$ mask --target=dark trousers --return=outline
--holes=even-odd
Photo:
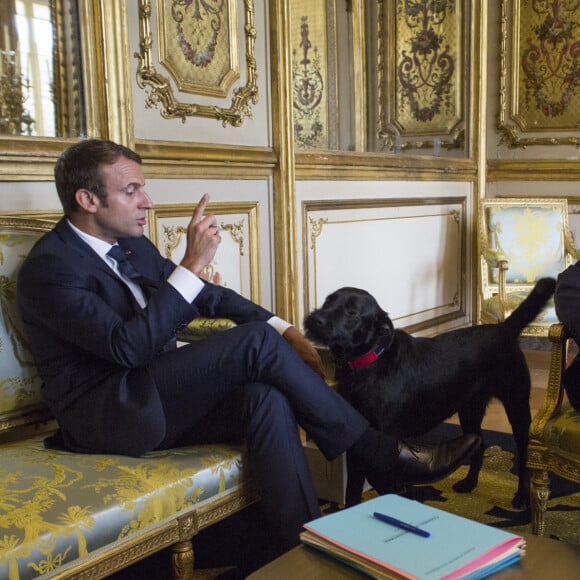
[[[147,367],[159,391],[166,416],[167,432],[160,449],[195,443],[245,441],[248,449],[250,470],[260,489],[264,511],[273,531],[278,535],[282,551],[299,543],[298,535],[304,523],[321,515],[297,427],[297,423],[311,437],[328,459],[333,459],[349,448],[359,439],[368,426],[368,422],[309,368],[305,365],[288,343],[268,323],[251,323],[185,346],[157,358]]]

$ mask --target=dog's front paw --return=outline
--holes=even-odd
[[[452,486],[454,491],[458,493],[468,493],[474,490],[477,485],[477,478],[474,479],[468,475],[467,477],[460,481],[456,483]]]

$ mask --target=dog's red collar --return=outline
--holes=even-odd
[[[352,370],[363,367],[373,363],[381,356],[385,349],[384,347],[380,347],[375,350],[373,350],[358,358],[348,361],[348,364]]]

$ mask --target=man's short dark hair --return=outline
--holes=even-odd
[[[121,156],[141,164],[143,160],[135,151],[109,140],[87,139],[72,145],[63,152],[57,161],[54,171],[56,187],[65,215],[70,215],[80,209],[75,198],[75,193],[80,189],[86,189],[98,196],[105,206],[107,195],[100,170],[103,165],[113,165]]]

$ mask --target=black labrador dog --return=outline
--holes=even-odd
[[[531,386],[528,366],[519,344],[519,333],[535,318],[554,292],[555,279],[545,278],[540,280],[519,307],[503,323],[481,325],[450,331],[431,338],[417,338],[394,326],[387,313],[381,309],[372,295],[361,289],[345,287],[329,295],[321,308],[313,311],[304,320],[306,336],[315,343],[328,347],[336,365],[337,391],[367,418],[372,426],[399,438],[415,438],[423,435],[457,412],[463,432],[481,435],[481,423],[490,400],[494,397],[502,402],[511,425],[517,449],[519,482],[512,504],[517,510],[529,507],[529,474],[526,467],[528,434],[531,418],[529,399]],[[476,487],[483,460],[484,442],[472,456],[467,476],[453,486],[456,492],[470,492]],[[359,503],[364,483],[364,474],[360,473],[348,462],[347,504]]]

